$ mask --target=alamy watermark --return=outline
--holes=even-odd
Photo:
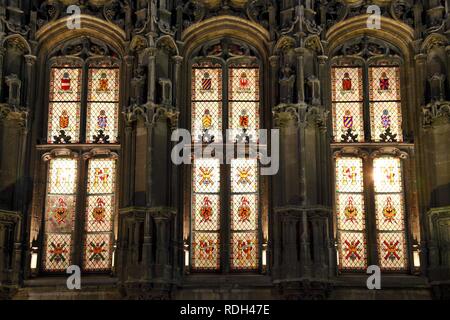
[[[79,6],[75,5],[69,5],[67,9],[67,13],[69,17],[67,21],[67,28],[71,30],[76,29],[80,29],[81,27],[81,10]]]
[[[243,141],[232,139],[236,130],[226,130],[225,139],[226,143],[221,142],[217,142],[212,139],[212,142],[205,144],[204,140],[194,139],[189,131],[184,129],[177,129],[172,133],[171,141],[178,142],[172,150],[171,155],[172,162],[176,165],[187,164],[191,164],[193,159],[218,159],[221,164],[231,164],[233,159],[258,159],[261,165],[260,174],[264,176],[275,175],[279,172],[280,153],[279,148],[280,134],[278,129],[267,130],[263,129],[257,131],[259,139],[253,143],[247,139]],[[270,144],[269,141],[269,131],[270,133]],[[270,146],[270,155],[269,152],[269,144]]]

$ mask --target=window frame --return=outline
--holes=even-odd
[[[119,155],[121,148],[120,142],[122,121],[120,114],[120,107],[124,97],[123,84],[124,66],[120,58],[113,54],[108,56],[96,55],[89,55],[85,57],[66,55],[59,55],[48,58],[45,65],[43,78],[46,82],[42,85],[44,96],[42,100],[44,113],[42,117],[42,125],[39,130],[42,137],[35,148],[43,153],[42,159],[47,162],[54,158],[65,157],[70,153],[77,159],[77,178],[76,203],[72,241],[71,255],[71,264],[80,266],[82,273],[87,274],[109,275],[115,273],[115,260],[118,231],[118,215],[120,200],[120,169],[121,163]],[[115,202],[111,212],[111,221],[110,268],[106,270],[84,270],[85,239],[87,234],[85,229],[86,221],[88,178],[89,159],[98,159],[100,158],[115,159],[115,179],[114,194]],[[71,68],[75,63],[80,69],[80,106],[79,143],[48,143],[49,131],[49,116],[51,80],[51,73],[53,68]],[[89,75],[89,70],[98,68],[117,69],[118,79],[117,120],[116,118],[117,141],[113,143],[87,143],[87,118]],[[36,207],[41,217],[38,227],[39,233],[32,247],[37,247],[38,256],[36,268],[30,271],[39,275],[63,275],[65,271],[44,270],[46,226],[46,205],[49,167],[48,163],[43,163],[39,167],[44,170],[39,175],[44,183],[35,188],[35,192],[46,195],[36,201]]]
[[[192,245],[193,239],[192,197],[193,191],[192,187],[193,165],[187,166],[187,188],[184,196],[189,199],[188,204],[185,208],[186,217],[184,221],[188,223],[188,236],[186,240],[189,252],[189,263],[186,272],[196,274],[262,274],[265,270],[262,259],[262,254],[264,246],[263,227],[263,216],[264,212],[263,208],[262,197],[264,193],[260,174],[260,166],[258,162],[258,217],[257,221],[258,257],[258,266],[256,269],[242,270],[231,270],[231,252],[232,248],[231,239],[232,232],[231,227],[231,164],[220,165],[220,175],[221,179],[220,192],[220,209],[221,211],[219,237],[220,241],[220,255],[219,259],[220,263],[218,270],[195,270],[192,263],[194,254]],[[222,115],[222,134],[225,138],[225,131],[229,128],[229,73],[232,64],[248,64],[254,66],[246,68],[253,68],[257,67],[259,71],[259,110],[258,114],[259,128],[261,129],[263,122],[264,99],[263,89],[264,82],[263,78],[264,72],[263,64],[261,60],[258,56],[238,56],[232,57],[226,60],[220,57],[215,57],[211,56],[205,57],[200,56],[190,59],[188,65],[187,80],[188,96],[187,121],[189,128],[192,128],[192,116],[191,107],[193,102],[192,97],[192,73],[196,64],[207,63],[214,65],[220,65],[222,70],[222,97],[221,101]]]
[[[115,57],[109,56],[94,56],[85,58],[70,56],[57,56],[49,59],[46,68],[45,67],[46,73],[45,95],[44,104],[45,115],[43,118],[45,126],[44,131],[45,138],[42,139],[46,144],[56,146],[59,144],[55,143],[48,143],[49,132],[49,115],[51,70],[54,68],[61,68],[67,66],[67,68],[71,68],[70,64],[74,63],[78,64],[81,71],[80,96],[80,112],[79,121],[80,119],[78,138],[79,142],[62,144],[67,146],[88,145],[97,146],[95,145],[109,146],[120,145],[120,133],[121,129],[120,112],[120,103],[122,100],[123,95],[122,84],[122,74],[123,70],[121,60]],[[114,143],[87,143],[87,112],[88,104],[89,70],[98,68],[118,68],[119,94],[117,105],[117,141]],[[91,63],[104,64],[108,64],[108,67],[94,67],[90,65]]]

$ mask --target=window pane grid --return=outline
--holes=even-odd
[[[369,68],[369,87],[370,109],[372,140],[376,142],[400,142],[403,140],[402,133],[401,98],[400,85],[400,68],[393,66],[378,66]]]
[[[194,159],[193,168],[193,185],[191,221],[192,234],[192,241],[191,245],[193,249],[192,266],[193,270],[216,271],[220,269],[220,221],[221,217],[220,212],[220,163],[218,159]]]
[[[83,262],[83,269],[87,271],[107,271],[111,269],[112,259],[113,233],[113,221],[115,206],[115,194],[116,164],[114,159],[90,159],[88,167],[88,175],[87,196],[85,218],[85,232]]]
[[[336,159],[336,210],[339,262],[339,268],[342,270],[364,270],[367,266],[367,252],[365,215],[364,196],[363,164],[362,159],[358,158],[345,157]]]
[[[383,270],[398,271],[406,270],[407,265],[407,254],[405,234],[405,220],[403,187],[401,163],[401,159],[390,157],[383,157],[374,160],[374,171],[375,203],[378,249],[380,265]]]
[[[54,143],[79,143],[80,118],[81,96],[81,80],[82,72],[81,68],[71,67],[52,67],[50,73],[49,111],[48,126],[48,131],[47,142],[51,144]]]
[[[119,68],[89,68],[88,91],[87,118],[87,143],[116,143],[118,140],[118,114],[119,110],[118,106],[119,102]]]
[[[333,120],[334,140],[337,142],[364,142],[364,134],[363,105],[363,80],[361,67],[334,67],[332,70],[332,93],[333,115]]]
[[[77,161],[74,159],[54,159],[49,162],[47,189],[47,194],[45,212],[45,235],[43,265],[43,270],[49,272],[60,272],[64,271],[71,265],[72,243],[72,238],[74,229],[76,208],[77,176]]]

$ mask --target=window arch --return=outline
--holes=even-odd
[[[90,38],[85,37],[59,45],[54,50],[47,67],[48,91],[47,107],[48,111],[46,137],[46,144],[40,144],[39,149],[48,151],[44,154],[44,159],[48,161],[42,239],[42,255],[40,270],[44,272],[64,272],[69,265],[78,265],[86,272],[107,272],[112,271],[115,240],[114,227],[117,208],[117,163],[118,157],[116,151],[120,150],[119,138],[120,62],[118,54],[107,45]]]
[[[192,271],[258,271],[261,264],[261,223],[259,167],[257,159],[250,154],[247,149],[246,153],[228,161],[226,165],[221,165],[220,160],[194,156],[191,175],[191,228],[190,237],[191,255],[190,267]],[[234,146],[235,142],[241,142],[249,147],[258,141],[258,130],[260,126],[260,66],[258,58],[249,47],[244,44],[224,40],[206,45],[200,50],[199,57],[193,59],[191,66],[192,71],[191,112],[192,142],[205,148],[213,143],[224,143],[226,147]]]
[[[402,60],[394,48],[374,39],[364,38],[341,46],[338,50],[339,54],[332,60],[331,71],[333,123],[333,142],[332,147],[335,151],[335,214],[338,256],[338,263],[340,271],[365,271],[368,265],[377,264],[385,271],[408,271],[410,263],[410,251],[408,241],[404,171],[402,158],[407,157],[407,153],[399,150],[408,148],[404,140],[404,125],[402,115],[402,93],[401,76]]]

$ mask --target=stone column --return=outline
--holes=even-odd
[[[179,56],[174,56],[173,59],[175,63],[175,66],[173,87],[175,87],[175,101],[176,99],[175,105],[178,112],[181,108],[182,92],[182,73],[181,75],[182,67],[183,57]]]
[[[450,90],[450,56],[450,46],[447,46],[445,49],[447,56],[447,73],[446,77],[447,83],[447,90]],[[450,96],[446,95],[448,96],[445,97],[447,101],[448,100],[450,99]],[[449,15],[449,20],[450,18],[450,13]]]
[[[278,105],[279,84],[279,56],[274,55],[269,58],[270,66],[270,75],[271,97],[271,109]]]
[[[146,49],[146,53],[148,58],[148,84],[147,103],[149,103],[154,104],[155,102],[156,76],[156,57],[155,55],[156,51],[155,47],[151,47]],[[153,39],[151,36],[149,38]]]
[[[305,100],[305,94],[304,87],[305,89],[304,71],[304,54],[305,49],[300,47],[295,49],[295,51],[297,54],[297,82],[298,98],[298,102],[299,104],[304,102]]]
[[[0,97],[2,96],[3,80],[3,68],[4,56],[6,52],[6,49],[4,47],[0,47]]]

